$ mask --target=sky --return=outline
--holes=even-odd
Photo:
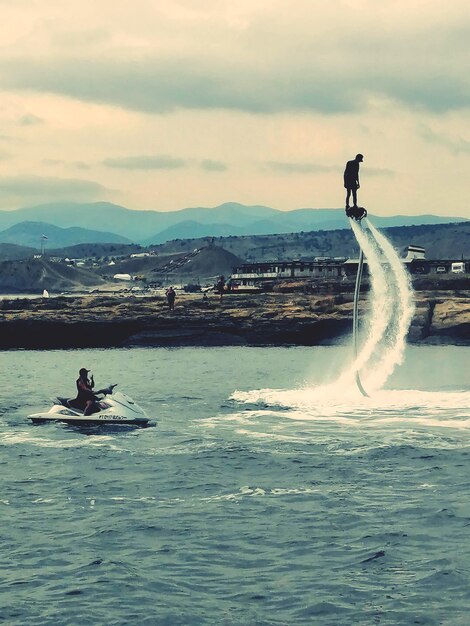
[[[470,116],[470,5],[467,0],[313,0],[103,0],[0,0],[0,209],[13,209],[52,201],[73,200],[79,202],[110,201],[135,209],[173,210],[193,206],[214,206],[227,201],[265,205],[284,210],[306,207],[335,208],[344,205],[343,173],[345,162],[362,152],[360,204],[379,215],[433,213],[443,215],[470,217]]]

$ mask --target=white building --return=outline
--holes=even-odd
[[[406,250],[406,255],[404,259],[405,263],[409,262],[413,260],[425,260],[425,248],[420,246],[413,245],[409,245]]]
[[[132,276],[130,274],[126,273],[118,273],[113,276],[113,279],[118,280],[126,281],[130,281],[132,280]]]

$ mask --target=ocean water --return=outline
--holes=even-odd
[[[460,347],[408,347],[403,362],[381,390],[366,399],[337,376],[351,356],[347,347],[283,348],[235,348],[139,349],[0,353],[2,384],[0,388],[0,477],[1,545],[0,622],[10,625],[171,625],[188,624],[467,625],[470,620],[470,350]],[[93,368],[98,387],[115,381],[155,419],[156,427],[144,429],[102,429],[85,432],[63,425],[30,425],[26,416],[47,406],[51,396],[72,394],[79,367]]]

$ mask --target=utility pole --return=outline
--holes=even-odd
[[[41,256],[45,256],[46,242],[48,238],[47,236],[43,234],[41,237]]]

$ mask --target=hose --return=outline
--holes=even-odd
[[[359,263],[356,277],[354,297],[353,318],[353,337],[354,357],[357,362],[358,350],[358,306],[360,294],[360,289],[362,277],[364,261],[364,256],[362,248],[360,248]],[[358,369],[355,373],[355,378],[357,386],[362,395],[366,397],[369,397],[362,384]]]

